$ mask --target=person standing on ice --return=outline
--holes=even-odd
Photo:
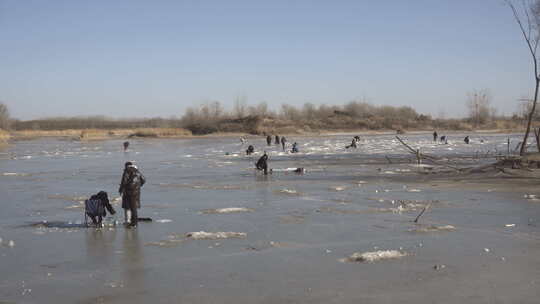
[[[266,139],[268,147],[269,146],[271,146],[272,140],[272,139],[271,135],[268,135]]]
[[[133,163],[128,161],[126,162],[119,190],[120,195],[122,195],[122,208],[124,209],[125,219],[126,223],[129,223],[129,227],[137,227],[138,218],[137,211],[140,207],[140,188],[144,185],[146,181],[144,177]]]
[[[471,143],[470,142],[470,140],[469,136],[467,136],[464,138],[464,142],[467,144]]]
[[[285,149],[286,141],[287,141],[285,137],[283,135],[281,138],[281,143],[283,151],[285,151]]]
[[[433,141],[435,141],[436,143],[438,135],[436,131],[434,131],[433,134]]]

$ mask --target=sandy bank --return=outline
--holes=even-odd
[[[86,141],[131,138],[203,138],[236,137],[257,138],[265,135],[256,135],[240,132],[217,132],[204,135],[193,135],[189,130],[181,128],[136,128],[132,129],[77,129],[55,130],[22,130],[9,132],[0,130],[0,143],[5,143],[9,140],[28,140],[51,137],[64,138],[74,140]],[[282,133],[278,132],[269,135],[277,135],[289,137],[294,136],[354,136],[393,135],[397,132],[393,130],[369,130],[363,129],[353,130],[328,130],[306,131],[298,129]],[[461,131],[459,130],[437,130],[440,135],[488,133],[494,134],[507,133],[522,133],[524,130],[511,129],[493,129],[489,130]],[[402,133],[406,135],[423,134],[431,135],[434,130],[409,130]]]
[[[91,140],[101,140],[127,138],[139,137],[142,138],[176,138],[191,137],[192,135],[189,130],[178,128],[140,128],[136,129],[113,129],[109,130],[105,129],[86,129],[48,130],[31,130],[11,131],[11,138],[14,140],[26,140],[51,137],[59,137],[68,138],[74,140],[90,141]]]

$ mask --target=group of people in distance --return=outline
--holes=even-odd
[[[275,135],[275,144],[277,145],[281,144],[283,152],[284,151],[285,151],[287,140],[284,136]],[[249,145],[246,150],[246,155],[250,155],[254,153],[255,149],[253,145]],[[295,153],[299,152],[298,147],[298,145],[295,141],[292,145],[291,151],[289,152],[294,153]],[[271,135],[267,135],[266,140],[268,146],[272,146],[272,137]],[[245,138],[241,136],[240,140],[242,144],[246,143],[247,142]]]
[[[446,143],[444,144],[448,144],[448,137],[445,135],[444,135],[440,137],[440,141]],[[435,141],[436,142],[438,137],[438,133],[435,131],[433,133],[433,141]],[[470,137],[467,135],[464,139],[464,141],[466,144],[470,144]]]
[[[275,135],[275,144],[277,145],[281,144],[282,146],[283,151],[285,151],[285,148],[287,140],[284,136]],[[271,135],[267,135],[266,140],[268,146],[271,146],[272,144],[272,137]]]
[[[256,169],[264,172],[265,175],[267,175],[269,171],[268,168],[268,155],[265,150],[263,154],[255,164]],[[283,151],[285,151],[287,140],[284,136],[274,135],[274,143],[277,145],[281,144]],[[255,147],[250,144],[246,150],[246,155],[252,155],[255,151]],[[290,153],[298,153],[299,151],[297,142],[293,142]],[[270,135],[266,135],[266,142],[268,146],[271,146],[273,137]],[[243,137],[241,137],[240,140],[242,144],[246,143],[248,141]],[[303,168],[302,171],[303,173]]]

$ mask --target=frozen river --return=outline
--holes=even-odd
[[[459,183],[459,176],[454,178],[451,185],[415,173],[418,169],[410,155],[393,135],[363,136],[358,149],[345,149],[353,136],[347,135],[317,137],[289,137],[288,142],[299,142],[300,154],[284,153],[278,145],[267,146],[263,138],[248,138],[258,152],[253,156],[245,156],[246,144],[242,145],[237,138],[159,139],[132,140],[128,153],[122,150],[122,141],[83,142],[48,139],[18,142],[0,152],[0,238],[0,302],[33,303],[400,303],[537,303],[540,278],[540,203],[528,198],[530,194],[540,194],[540,190],[525,193],[499,186],[474,187]],[[124,162],[134,160],[148,181],[142,190],[140,217],[152,217],[153,222],[140,224],[136,230],[119,225],[102,228],[82,228],[84,199],[101,190],[108,192],[118,213],[106,222],[123,221],[118,190]],[[478,165],[487,161],[481,156],[507,153],[509,137],[511,151],[521,138],[516,135],[474,134],[469,145],[463,143],[464,134],[450,134],[448,145],[432,141],[429,134],[401,136],[412,146],[427,154],[451,158],[460,157],[460,165]],[[406,255],[402,258],[370,263],[349,263],[341,260],[354,253],[394,249]],[[198,240],[185,234],[199,231],[240,233],[234,238]],[[277,170],[266,177],[252,168],[263,150],[270,154],[269,167]],[[430,207],[417,226],[412,221],[428,203]],[[298,167],[306,168],[307,174],[299,175],[286,170]],[[450,225],[453,229],[436,229]]]

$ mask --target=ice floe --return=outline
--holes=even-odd
[[[212,240],[219,239],[240,238],[246,238],[248,234],[241,232],[211,232],[199,231],[197,232],[189,232],[185,234],[185,237],[190,239],[201,240]]]
[[[374,262],[382,260],[395,259],[401,258],[407,256],[407,253],[401,251],[395,250],[377,250],[379,251],[367,252],[362,253],[358,252],[354,253],[346,258],[339,260],[342,262]]]

